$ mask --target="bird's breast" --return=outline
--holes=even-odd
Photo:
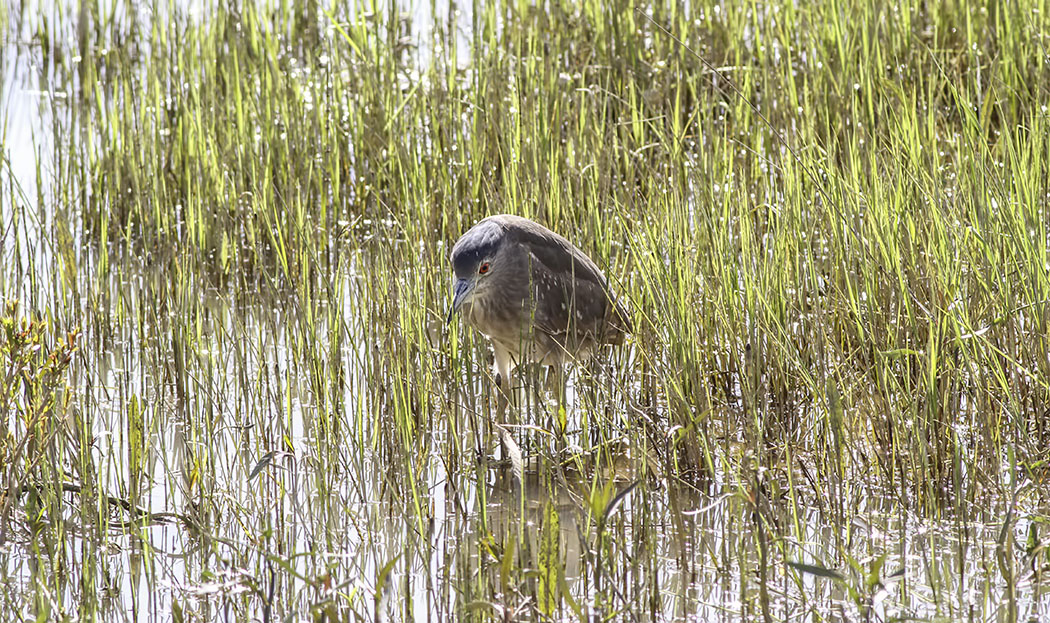
[[[528,338],[531,314],[528,304],[528,299],[514,296],[507,292],[497,293],[492,295],[474,298],[466,312],[466,319],[469,324],[493,340],[498,341],[514,353],[518,353],[520,349],[516,346]]]

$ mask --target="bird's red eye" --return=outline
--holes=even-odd
[[[478,270],[478,273],[483,275],[487,273],[490,269],[490,264],[487,262],[481,264]]]

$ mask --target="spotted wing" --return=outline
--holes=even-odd
[[[526,219],[514,218],[512,231],[516,241],[527,254],[531,264],[532,290],[536,300],[534,326],[570,349],[575,350],[588,343],[621,342],[625,333],[630,333],[630,323],[628,315],[612,294],[602,273],[590,258],[564,238]]]

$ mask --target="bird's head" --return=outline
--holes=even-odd
[[[493,275],[499,274],[504,256],[504,228],[498,223],[487,219],[478,223],[464,234],[455,244],[450,257],[457,280],[454,287],[454,297],[446,321],[451,322],[453,315],[466,304],[470,305],[476,298],[483,298],[490,289],[498,287]]]

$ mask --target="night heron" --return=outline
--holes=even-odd
[[[457,241],[451,253],[451,261],[457,278],[448,322],[458,310],[468,323],[489,338],[493,347],[497,382],[504,390],[508,389],[512,366],[533,362],[560,368],[562,363],[586,356],[603,343],[619,344],[631,329],[630,317],[610,290],[603,274],[589,257],[563,237],[528,219],[511,215],[495,215],[478,222]]]

